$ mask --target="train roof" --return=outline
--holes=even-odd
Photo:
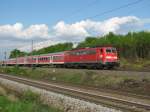
[[[56,54],[57,55],[65,53],[63,52],[58,52],[54,53],[50,53],[37,55],[33,55],[20,57],[16,57],[19,58],[29,57],[33,57],[36,56],[34,57],[39,56],[45,56],[52,55]],[[17,58],[9,58],[11,59],[7,59],[10,60],[15,60]]]
[[[94,49],[99,48],[103,48],[114,47],[112,46],[108,45],[110,46],[106,45],[108,46],[99,46],[89,47],[77,48],[71,50],[67,50],[70,51],[83,50]]]
[[[65,53],[63,52],[57,52],[55,53],[50,53],[44,54],[34,55],[26,56],[28,57],[41,56],[45,56],[52,55],[56,54],[57,55]]]

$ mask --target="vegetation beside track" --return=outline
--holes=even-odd
[[[33,79],[48,81],[50,81],[62,83],[67,83],[76,85],[91,86],[104,89],[110,89],[119,91],[123,91],[133,93],[146,95],[150,95],[150,88],[149,90],[150,84],[150,74],[148,71],[147,73],[141,72],[142,73],[138,72],[116,71],[100,70],[96,70],[78,69],[72,69],[52,68],[37,68],[17,67],[6,67],[8,68],[3,67],[1,68],[0,69],[0,73],[4,73],[8,74],[13,75],[30,78]]]
[[[124,70],[139,71],[149,71],[150,73],[150,60],[145,59],[131,60],[133,59],[128,60],[124,58],[120,59],[120,65],[119,69]]]
[[[5,88],[0,86],[0,112],[63,112],[55,108],[51,107],[50,107],[47,105],[45,105],[41,103],[38,95],[29,91],[22,94],[17,93],[16,95],[16,93]]]

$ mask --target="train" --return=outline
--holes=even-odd
[[[74,68],[95,68],[100,69],[107,68],[109,69],[120,66],[119,65],[119,58],[118,53],[115,47],[109,46],[103,46],[99,47],[91,47],[75,49],[70,50],[61,52],[44,54],[40,55],[36,55],[20,57],[9,59],[6,60],[0,63],[3,65],[14,66],[14,65],[23,66],[45,66],[45,65],[57,67]]]

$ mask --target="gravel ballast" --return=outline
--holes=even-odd
[[[41,89],[37,88],[27,85],[23,84],[13,81],[11,81],[6,79],[0,78],[0,83],[1,85],[10,89],[17,92],[22,93],[26,91],[30,91],[29,90],[40,95],[40,97],[41,101],[45,104],[49,104],[47,105],[53,106],[65,111],[66,112],[120,112],[122,111],[118,110],[102,106],[103,105],[99,105],[89,102],[78,99],[73,98],[60,94],[49,91],[48,91]]]

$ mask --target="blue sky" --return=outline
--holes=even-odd
[[[112,9],[131,2],[136,1],[136,0],[86,0],[0,0],[0,24],[13,24],[17,22],[21,22],[25,25],[36,24],[45,23],[43,24],[53,25],[60,20],[66,21],[68,23],[79,21],[86,18],[87,17],[92,16],[105,11]],[[150,15],[149,10],[150,12],[150,1],[148,0],[141,0],[141,2],[137,4],[121,9],[117,11],[100,16],[96,18],[92,18],[95,20],[103,20],[116,16],[126,16],[133,15],[142,18],[148,18]],[[79,12],[76,11],[80,10],[79,11]]]
[[[46,46],[60,42],[70,41],[74,42],[78,42],[84,40],[86,36],[99,36],[107,34],[110,31],[123,34],[129,31],[150,30],[150,0],[140,0],[140,2],[131,6],[124,8],[92,18],[88,18],[93,16],[127,4],[132,2],[139,1],[137,0],[0,0],[0,39],[2,44],[0,46],[0,59],[4,58],[3,57],[3,52],[6,51],[8,52],[14,48],[19,48],[23,46],[23,49],[30,49],[29,45],[32,39],[33,40],[38,43],[43,41],[43,44],[40,44],[40,48]],[[39,43],[37,46],[39,47]],[[127,29],[126,24],[128,27]]]

